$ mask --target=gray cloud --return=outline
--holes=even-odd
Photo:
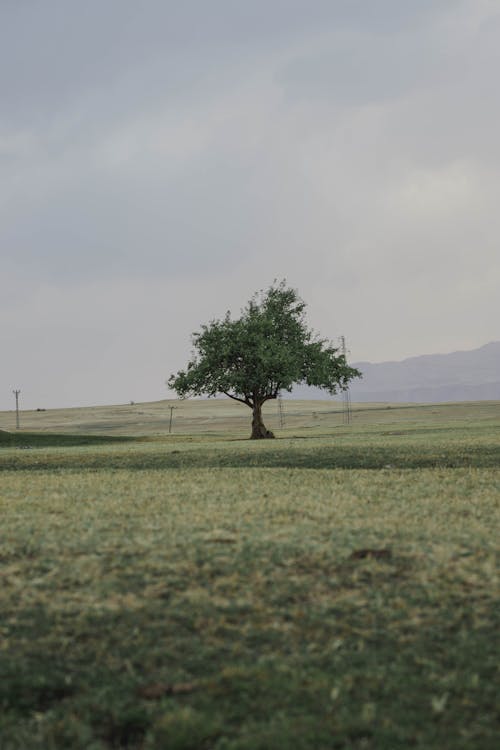
[[[2,346],[9,364],[0,375],[0,402],[9,407],[11,385],[31,389],[32,405],[155,398],[165,395],[164,379],[182,364],[189,349],[189,333],[206,319],[240,307],[255,289],[285,275],[309,301],[311,322],[323,335],[347,334],[355,359],[383,359],[476,346],[498,337],[499,300],[497,295],[500,180],[498,133],[500,109],[496,78],[500,52],[500,20],[484,0],[402,2],[263,0],[253,3],[148,0],[139,7],[131,0],[26,2],[3,2],[0,9],[0,217]]]
[[[181,3],[148,0],[139,8],[133,0],[88,0],[84,4],[73,0],[46,0],[42,3],[12,0],[2,4],[0,86],[2,93],[1,119],[4,123],[25,121],[29,117],[35,124],[52,119],[54,114],[69,108],[83,96],[115,88],[124,77],[133,81],[135,71],[143,71],[135,80],[135,92],[142,99],[157,97],[160,88],[166,97],[205,85],[210,76],[243,59],[254,62],[255,56],[283,46],[329,27],[338,30],[363,30],[371,34],[383,31],[388,33],[417,24],[437,10],[453,4],[452,0],[421,0],[417,3],[402,3],[397,0],[381,0],[375,4],[359,0],[274,0],[270,2],[236,3],[231,0],[214,0],[210,4],[194,0]]]

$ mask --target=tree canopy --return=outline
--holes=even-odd
[[[264,425],[262,417],[262,406],[266,401],[277,398],[283,390],[290,392],[295,384],[304,384],[325,389],[331,394],[346,389],[350,380],[361,375],[357,369],[348,366],[344,355],[327,340],[319,338],[307,326],[305,318],[306,305],[295,290],[282,281],[253,296],[237,319],[232,319],[230,312],[221,320],[213,320],[192,336],[194,352],[186,368],[168,378],[168,385],[182,398],[192,395],[212,395],[223,394],[250,407],[253,413],[251,438],[275,437]]]

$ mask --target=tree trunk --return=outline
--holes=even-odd
[[[262,416],[262,403],[254,403],[253,410],[251,439],[262,439],[275,438],[274,434],[265,427]]]

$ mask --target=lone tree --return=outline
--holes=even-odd
[[[294,384],[305,384],[326,389],[331,394],[346,389],[350,380],[362,374],[356,369],[348,366],[344,356],[326,340],[317,338],[305,324],[305,304],[294,289],[290,288],[282,281],[255,295],[249,302],[238,319],[233,320],[228,312],[223,320],[214,320],[193,335],[194,353],[186,368],[168,378],[168,385],[182,398],[192,395],[225,395],[248,406],[253,411],[251,439],[274,438],[263,422],[262,407],[266,401],[277,398],[282,391],[291,391]]]

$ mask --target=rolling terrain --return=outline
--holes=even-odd
[[[184,401],[172,400],[133,404],[33,411],[21,411],[20,416],[21,433],[54,433],[77,436],[90,435],[103,436],[160,437],[169,436],[171,412],[172,416],[171,436],[193,436],[223,438],[230,436],[244,438],[249,435],[251,414],[249,408],[228,399],[188,399]],[[445,420],[451,424],[480,418],[486,422],[497,419],[500,414],[500,401],[483,401],[420,405],[405,403],[352,403],[352,426],[385,425],[397,424],[403,421],[413,424],[433,424]],[[311,400],[285,399],[283,403],[283,419],[280,419],[278,401],[269,401],[264,406],[264,415],[267,426],[279,436],[286,436],[298,431],[302,434],[318,434],[344,427],[343,404],[337,400]],[[15,433],[15,412],[0,412],[0,430]]]
[[[474,350],[442,354],[417,356],[396,362],[383,362],[379,363],[361,362],[352,363],[363,373],[363,378],[352,381],[351,390],[352,401],[365,402],[404,402],[427,403],[459,401],[500,400],[500,342],[492,342]],[[300,386],[294,390],[293,397],[308,398],[328,398],[324,391]]]

